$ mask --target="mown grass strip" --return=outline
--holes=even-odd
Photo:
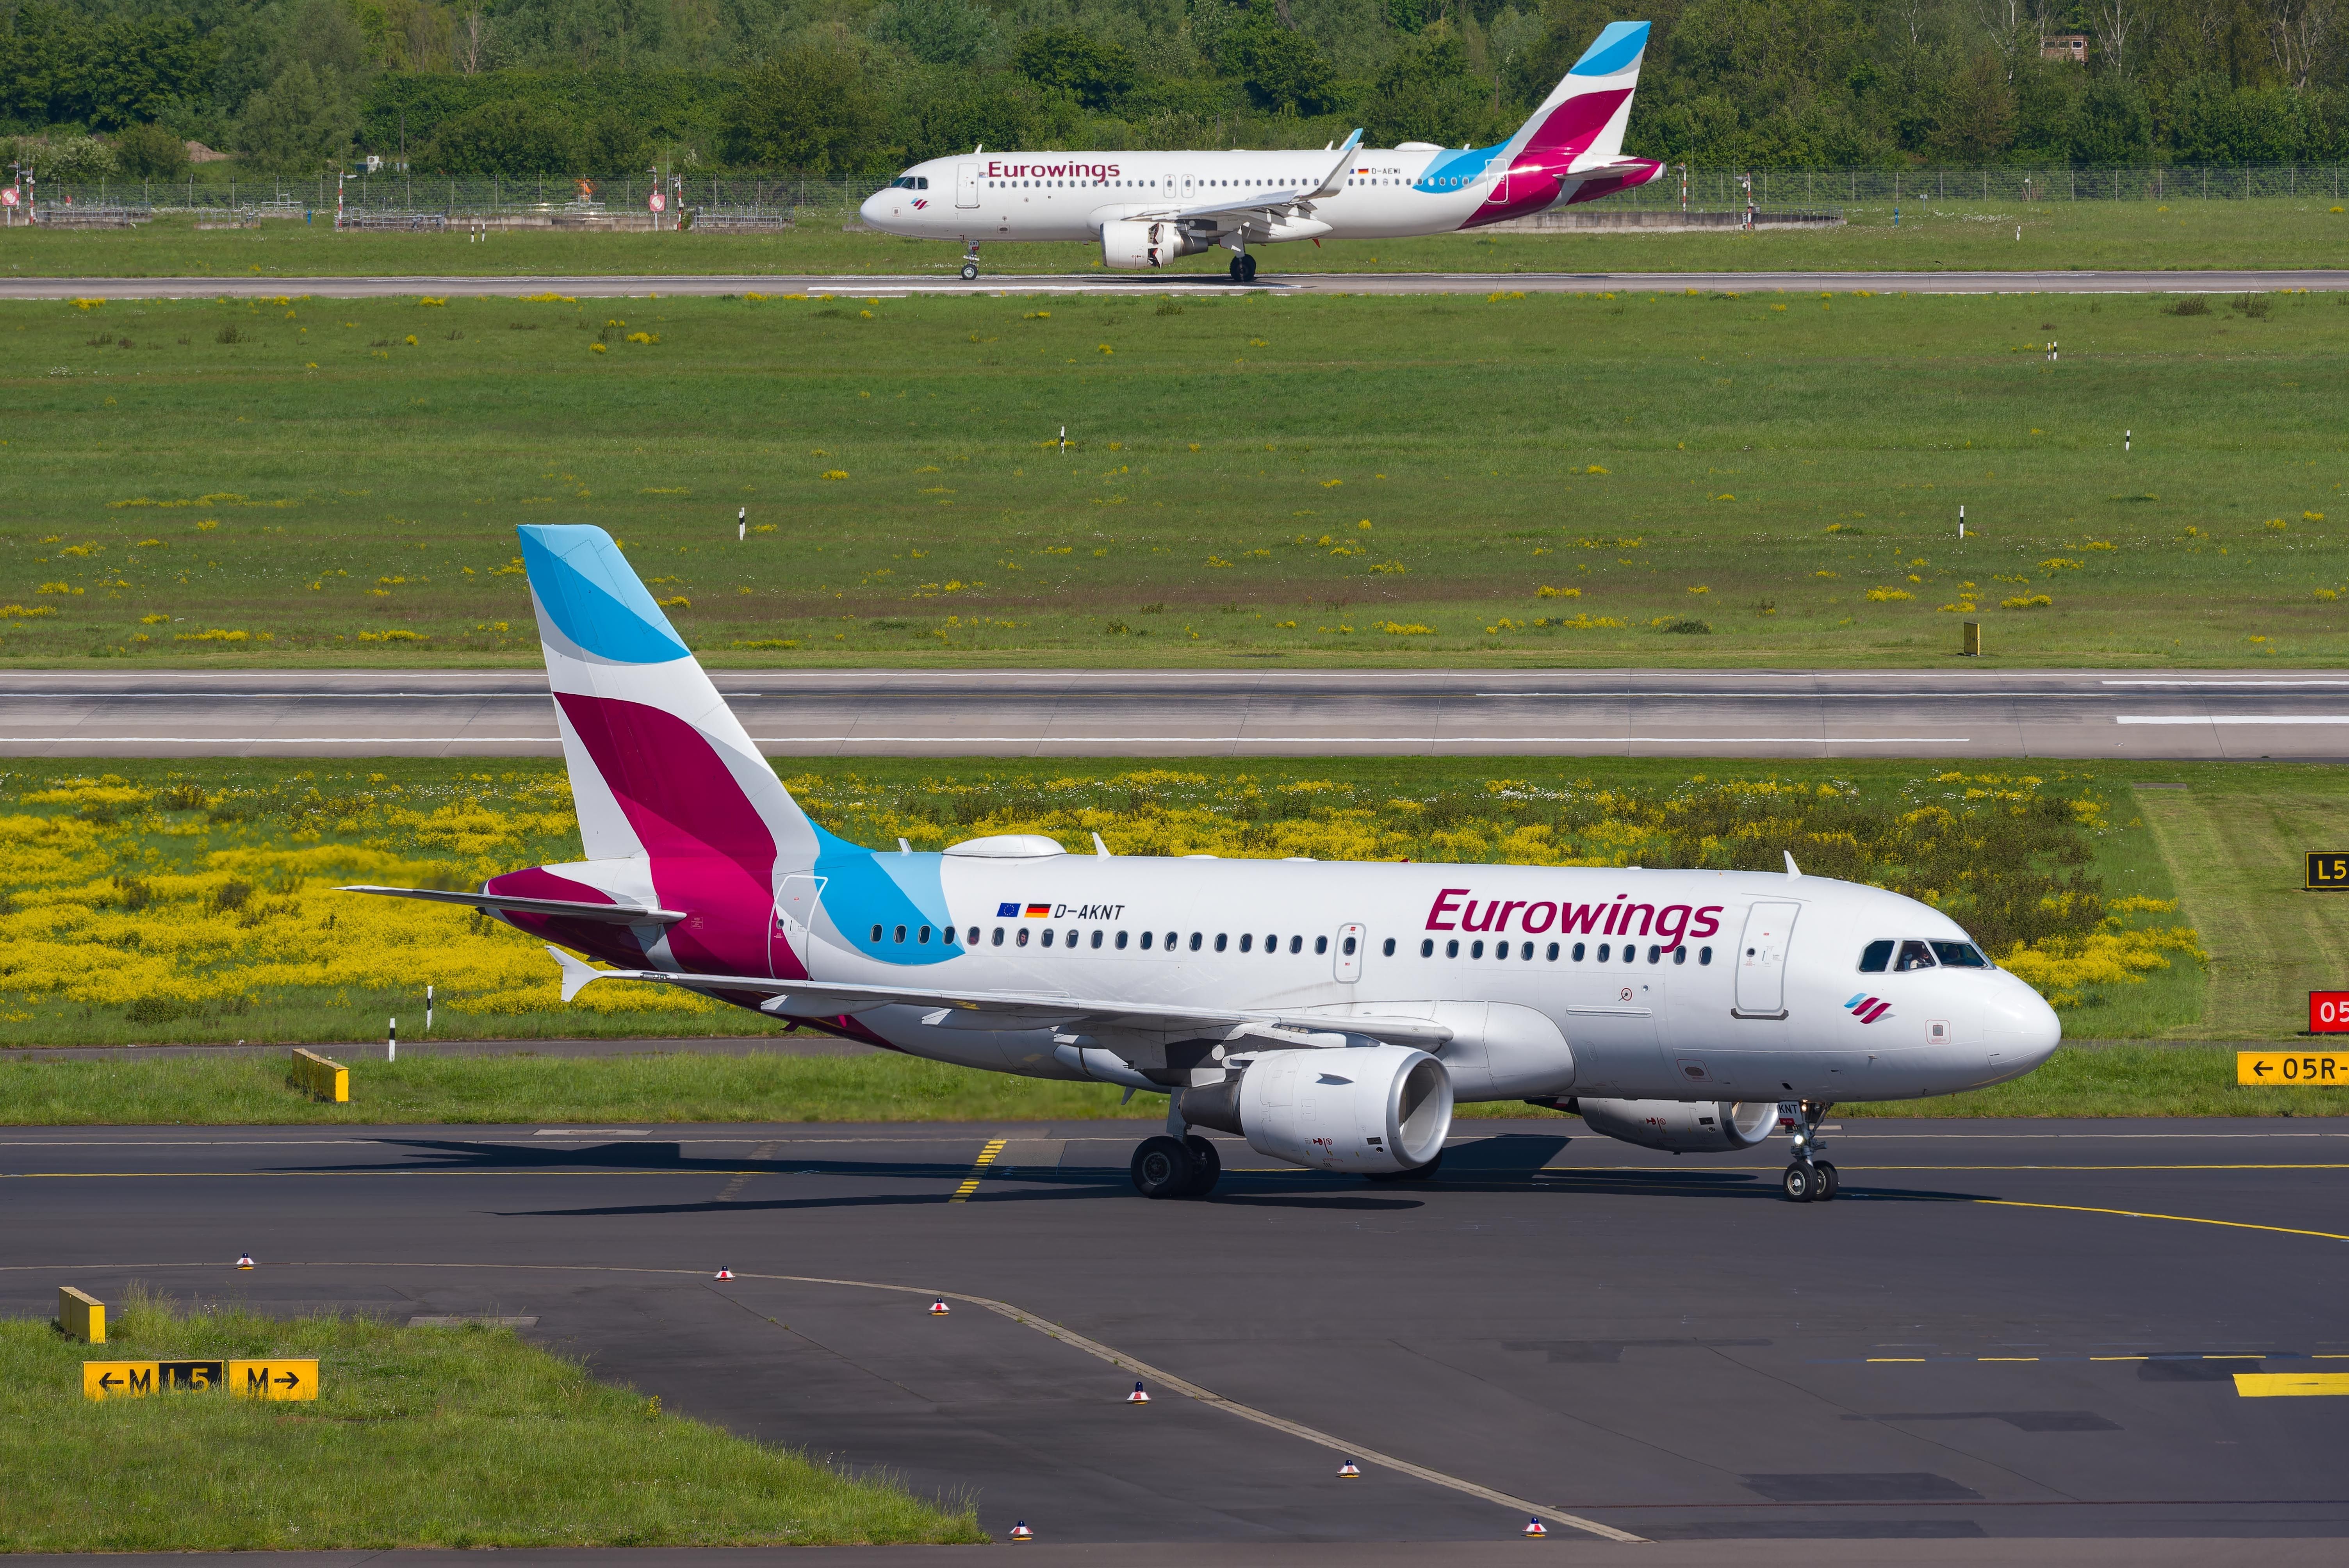
[[[127,1052],[121,1060],[0,1061],[0,1125],[314,1125],[468,1124],[512,1125],[923,1121],[1046,1123],[1163,1119],[1164,1099],[1143,1095],[1125,1104],[1115,1087],[1019,1078],[892,1055],[812,1057],[667,1055],[599,1058],[419,1057],[355,1064],[349,1104],[321,1103],[286,1087],[281,1065],[258,1058],[144,1057]],[[2333,1116],[2349,1113],[2349,1092],[2237,1087],[2232,1049],[2224,1046],[2118,1044],[2064,1047],[2030,1077],[1993,1088],[1923,1100],[1844,1105],[1838,1115],[1891,1117]],[[1463,1120],[1543,1116],[1516,1101],[1460,1105]]]
[[[658,1410],[658,1401],[595,1381],[577,1365],[527,1346],[510,1330],[406,1328],[333,1313],[279,1321],[223,1300],[201,1312],[137,1293],[119,1304],[109,1344],[96,1352],[36,1322],[0,1321],[0,1473],[8,1477],[0,1549],[12,1552],[816,1544],[984,1541],[969,1506],[944,1510],[894,1485],[852,1479],[792,1451],[762,1446]],[[264,1355],[316,1357],[321,1361],[321,1398],[307,1405],[272,1404],[207,1391],[92,1403],[81,1396],[79,1363],[87,1357],[137,1359]]]

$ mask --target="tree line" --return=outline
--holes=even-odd
[[[425,175],[613,177],[651,167],[882,176],[912,160],[968,148],[1313,146],[1362,127],[1372,144],[1488,142],[1508,134],[1618,11],[1584,0],[0,0],[0,131],[49,172],[178,178],[188,140],[234,152],[247,168],[311,175],[371,153]],[[2349,155],[2349,0],[1671,0],[1643,14],[1655,24],[1627,148],[1663,159],[1760,170],[2036,163],[2091,166],[2329,161]]]

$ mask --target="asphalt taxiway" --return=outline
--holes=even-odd
[[[2349,756],[2349,670],[2011,670],[1971,668],[1896,670],[872,670],[719,671],[715,681],[762,751],[774,756],[1571,755],[2339,760]],[[554,756],[560,750],[543,671],[16,671],[0,695],[0,756]]]
[[[874,298],[922,295],[1208,294],[1247,292],[1268,295],[1380,295],[1491,293],[1701,292],[1705,293],[2064,294],[2328,292],[2349,289],[2349,269],[2086,271],[2043,271],[1691,272],[1615,272],[1326,273],[1267,272],[1245,286],[1213,273],[1184,272],[1151,274],[1005,273],[967,282],[953,274],[704,274],[332,277],[324,276],[0,278],[0,300],[250,298],[298,294],[323,298],[382,298],[421,294],[500,297],[551,292],[577,297],[724,296],[752,293]]]
[[[1398,1188],[1289,1171],[1226,1142],[1230,1175],[1211,1202],[1148,1203],[1126,1181],[1135,1124],[131,1129],[14,1129],[0,1134],[0,1183],[12,1217],[0,1310],[46,1316],[61,1284],[107,1297],[137,1279],[185,1298],[425,1317],[533,1318],[523,1332],[694,1416],[976,1501],[997,1538],[1021,1518],[1047,1542],[1217,1544],[1512,1541],[1531,1507],[1588,1551],[1616,1542],[1812,1542],[1828,1562],[1868,1542],[1920,1561],[1968,1540],[2349,1538],[2349,1126],[2319,1121],[1854,1122],[1828,1134],[1846,1196],[1800,1207],[1777,1197],[1782,1144],[1728,1158],[1655,1156],[1552,1120],[1461,1123],[1439,1179]],[[1335,1479],[1347,1453],[1364,1460],[1361,1480]]]

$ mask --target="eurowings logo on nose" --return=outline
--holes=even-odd
[[[927,203],[926,199],[916,198],[912,204],[918,210],[926,210]]]
[[[1865,1024],[1872,1024],[1889,1013],[1891,1004],[1867,994],[1857,994],[1843,1006]]]

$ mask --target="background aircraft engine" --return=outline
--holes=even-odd
[[[1599,1099],[1580,1098],[1575,1103],[1587,1124],[1604,1135],[1644,1147],[1673,1152],[1729,1152],[1757,1146],[1775,1130],[1779,1117],[1777,1102],[1753,1102]]]
[[[1185,232],[1180,224],[1170,221],[1123,220],[1105,223],[1101,231],[1103,265],[1123,270],[1144,270],[1166,265],[1180,257],[1204,251],[1206,247]]]
[[[1454,1109],[1451,1078],[1440,1061],[1423,1050],[1381,1044],[1362,1047],[1278,1049],[1261,1053],[1242,1072],[1217,1084],[1187,1089],[1181,1098],[1181,1112],[1191,1122],[1243,1136],[1258,1153],[1307,1167],[1358,1174],[1392,1174],[1424,1166],[1442,1151]]]

